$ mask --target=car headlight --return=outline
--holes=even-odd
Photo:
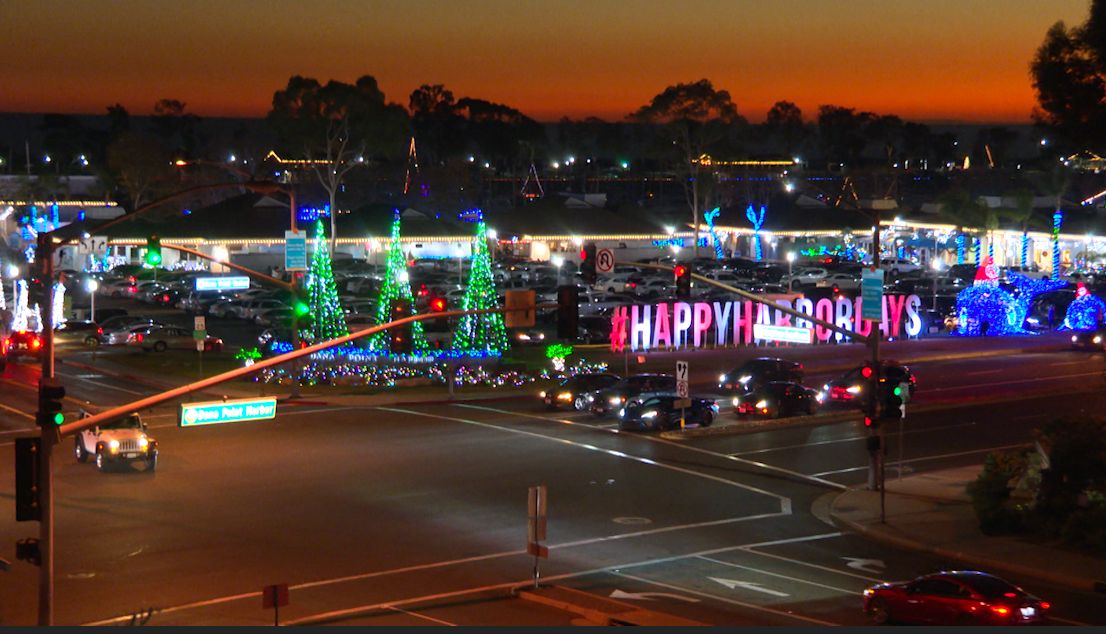
[[[862,390],[862,386],[855,385],[847,388],[846,391],[851,394],[857,394],[861,392]]]
[[[1077,343],[1078,341],[1078,337],[1077,335],[1073,335],[1071,338],[1071,342],[1073,343]]]
[[[1093,339],[1093,343],[1098,344],[1102,343],[1102,337],[1098,335],[1096,335]]]
[[[735,396],[732,400],[732,404],[735,408],[739,406],[740,402],[740,398]]]
[[[755,405],[755,407],[759,409],[763,409],[768,407],[768,403],[767,400],[759,400]]]
[[[728,378],[726,374],[721,374],[719,377],[718,382],[721,383],[725,383],[727,379]]]
[[[110,451],[114,453],[118,450],[120,444],[118,440],[114,439],[111,439],[108,444]]]
[[[618,413],[619,417],[624,418],[626,414],[626,410],[625,408],[621,408]]]
[[[146,436],[141,436],[138,441],[138,444],[140,448],[144,449],[148,447],[149,443],[149,442]]]
[[[752,379],[752,375],[746,375],[739,378],[738,382],[742,384],[746,384]]]
[[[541,398],[545,398],[547,396],[547,392],[543,390],[539,393],[539,397]]]
[[[863,592],[864,596],[871,596],[875,593],[874,589],[870,588],[866,588]]]
[[[622,397],[614,396],[616,397],[610,397],[608,402],[612,405],[618,405],[622,403],[623,401]]]
[[[524,333],[518,333],[517,338],[521,341],[530,341],[531,337],[528,334]]]
[[[557,396],[557,400],[567,401],[572,400],[573,396],[571,392],[560,392]]]
[[[644,412],[641,416],[642,418],[647,419],[651,419],[657,416],[657,411],[651,410],[650,411]]]
[[[824,384],[823,387],[823,391],[828,392],[831,390],[831,386],[828,384]]]

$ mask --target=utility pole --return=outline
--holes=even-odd
[[[868,443],[870,460],[869,471],[869,482],[874,482],[880,493],[880,522],[885,522],[885,495],[884,488],[885,478],[884,463],[885,452],[884,433],[878,421],[880,411],[879,394],[881,370],[879,347],[882,322],[873,322],[871,334],[868,340],[872,370],[870,382],[867,414],[873,424],[869,429],[869,439]],[[880,267],[880,210],[875,208],[872,247],[872,264],[870,270],[875,271]]]

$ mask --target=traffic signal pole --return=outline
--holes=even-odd
[[[39,538],[40,568],[38,618],[38,626],[53,626],[54,565],[54,534],[52,452],[59,435],[42,424],[46,412],[41,411],[41,403],[35,419],[40,424],[40,441],[38,493],[41,512]],[[41,279],[47,288],[46,298],[40,307],[40,315],[45,334],[41,351],[41,371],[39,390],[55,377],[53,326],[54,313],[53,290],[53,242],[50,233],[38,233],[36,256]]]
[[[885,459],[886,455],[885,436],[882,424],[878,424],[880,411],[879,393],[880,379],[882,372],[879,347],[880,339],[880,324],[872,322],[872,329],[867,342],[870,350],[870,357],[873,370],[869,393],[868,414],[873,422],[873,426],[878,425],[878,429],[869,428],[869,489],[874,481],[880,492],[880,522],[885,524]],[[880,210],[874,209],[871,271],[876,271],[880,266]],[[878,481],[874,476],[878,475]]]

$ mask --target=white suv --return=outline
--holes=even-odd
[[[157,440],[147,435],[147,427],[136,412],[126,417],[82,430],[75,436],[75,456],[78,462],[86,462],[90,456],[95,456],[96,467],[102,472],[108,470],[113,464],[143,461],[148,471],[153,471],[156,467],[158,453]],[[82,419],[91,415],[87,412],[82,411]]]
[[[917,271],[924,268],[908,259],[896,258],[886,258],[881,260],[881,268],[895,274]]]

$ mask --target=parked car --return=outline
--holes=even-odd
[[[69,320],[58,326],[54,331],[54,341],[55,345],[77,344],[89,347],[99,347],[101,331],[97,322]]]
[[[112,297],[116,297],[133,296],[137,291],[136,279],[132,276],[120,278],[109,278],[102,281],[99,285],[97,292],[102,295]]]
[[[800,415],[812,415],[816,413],[822,399],[821,393],[796,382],[772,381],[761,386],[751,392],[733,397],[732,403],[737,417],[761,416],[769,418],[777,418]]]
[[[832,289],[836,288],[840,291],[849,290],[858,290],[861,285],[861,277],[852,273],[839,272],[835,272],[827,275],[815,283],[816,288],[828,288]]]
[[[562,381],[557,387],[540,392],[540,397],[543,403],[552,410],[564,406],[570,406],[579,411],[587,409],[588,405],[586,394],[612,386],[621,379],[618,375],[606,373],[595,373],[591,374],[578,374]]]
[[[718,388],[723,394],[742,393],[754,390],[765,384],[775,381],[785,381],[802,382],[804,367],[802,363],[774,357],[761,357],[749,360],[730,371],[719,376]]]
[[[863,610],[877,624],[886,624],[895,622],[930,625],[1012,625],[1043,624],[1051,605],[998,577],[980,571],[945,571],[919,577],[910,581],[878,584],[863,590]]]
[[[865,366],[860,366],[850,370],[841,376],[826,383],[823,387],[826,402],[838,404],[863,403],[863,397],[869,390],[870,379],[864,376]],[[895,386],[904,382],[909,384],[909,392],[911,397],[915,394],[917,379],[908,366],[891,361],[883,361],[879,379],[880,383],[880,399],[885,398]]]
[[[628,402],[619,412],[619,429],[625,431],[666,430],[680,427],[681,413],[685,423],[708,428],[717,416],[719,409],[714,399],[698,397],[689,398],[690,407],[682,409],[675,407],[680,398],[673,394],[645,394]]]
[[[588,394],[588,408],[594,415],[602,417],[619,410],[631,399],[645,393],[674,393],[676,388],[675,378],[669,375],[657,374],[640,374],[621,379],[618,383],[611,386]]]
[[[294,315],[294,311],[291,307],[282,306],[262,309],[255,314],[253,320],[257,325],[264,326],[285,325],[290,324]]]
[[[161,324],[152,320],[149,320],[137,323],[132,323],[110,330],[104,329],[104,332],[100,334],[101,345],[126,345],[133,337],[136,333],[143,333],[153,327]]]
[[[151,326],[143,331],[135,332],[131,335],[128,345],[137,346],[147,352],[151,351],[162,352],[170,348],[175,349],[197,350],[197,343],[193,336],[192,331],[181,328],[169,326]],[[219,352],[223,349],[223,341],[208,334],[204,340],[204,351]]]
[[[915,271],[924,268],[908,259],[900,258],[885,258],[881,260],[880,267],[894,275]]]

